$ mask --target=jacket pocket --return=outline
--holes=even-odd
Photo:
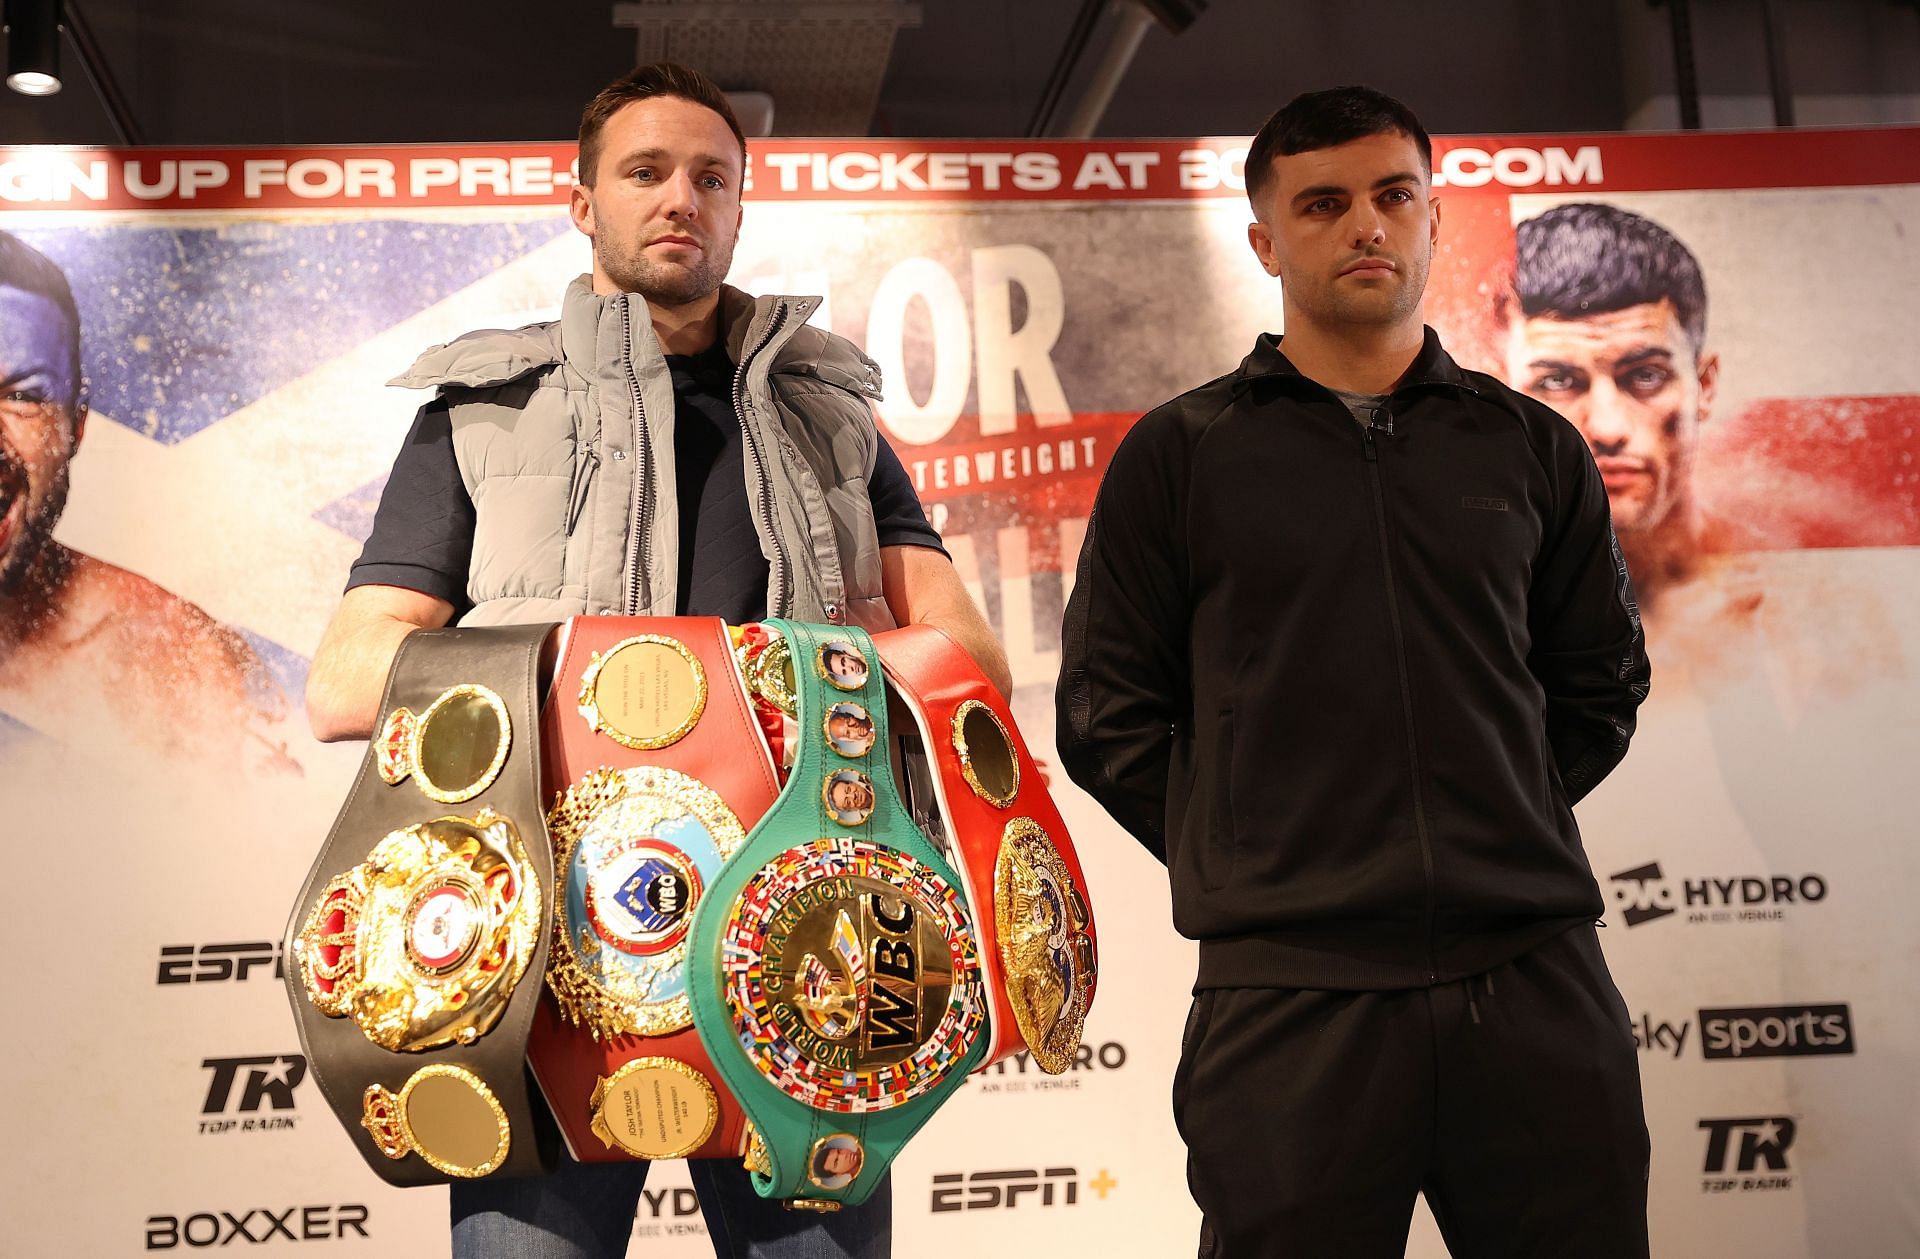
[[[1199,768],[1204,777],[1207,793],[1206,830],[1201,842],[1203,883],[1211,890],[1226,886],[1232,880],[1236,842],[1236,830],[1233,800],[1233,774],[1235,715],[1233,709],[1224,709],[1217,716],[1213,737],[1203,754]]]
[[[599,464],[598,450],[592,444],[583,444],[577,449],[573,470],[573,481],[570,487],[565,533],[569,538],[573,535],[579,518],[587,500],[593,476]]]

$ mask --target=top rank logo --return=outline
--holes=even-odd
[[[260,1113],[294,1110],[294,1091],[307,1074],[307,1059],[301,1054],[286,1054],[204,1059],[201,1067],[212,1074],[201,1112],[203,1116],[199,1129],[202,1134],[293,1129],[297,1116]]]
[[[1787,907],[1824,901],[1829,888],[1820,874],[1681,878],[1668,879],[1658,861],[1616,873],[1610,877],[1612,897],[1627,927],[1633,928],[1685,911],[1686,922],[1693,925],[1782,920]]]

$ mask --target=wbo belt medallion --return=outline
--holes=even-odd
[[[982,1025],[976,944],[957,890],[931,867],[896,849],[843,836],[789,849],[750,877],[731,910],[722,936],[722,976],[726,1001],[752,1065],[788,1096],[817,1109],[844,1112],[880,1111],[902,1104],[936,1087],[965,1058]]]
[[[1006,828],[994,872],[997,938],[1010,1005],[1034,1060],[1045,1071],[1056,1075],[1070,1068],[1082,1035],[1095,973],[1094,948],[1089,929],[1091,913],[1047,832],[1030,818],[1015,818]]]
[[[381,839],[364,862],[330,881],[315,902],[295,942],[295,960],[312,1004],[324,1015],[352,1018],[371,1042],[390,1051],[418,1051],[453,1043],[472,1044],[498,1021],[534,949],[541,916],[539,883],[531,878],[521,838],[510,820],[485,808],[475,818],[446,817],[398,830]]]
[[[563,888],[555,912],[555,942],[547,977],[563,1017],[599,1038],[626,1035],[660,1035],[691,1025],[685,975],[686,940],[701,893],[745,839],[744,829],[724,799],[696,778],[662,767],[592,770],[559,797],[548,817]]]

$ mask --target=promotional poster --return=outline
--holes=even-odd
[[[425,1257],[447,1253],[446,1191],[388,1188],[356,1156],[309,1078],[281,984],[280,932],[365,748],[313,742],[300,709],[306,671],[423,395],[386,386],[423,350],[469,331],[550,320],[590,253],[566,216],[571,144],[254,150],[0,150],[0,829],[17,866],[5,932],[16,1018],[0,1089],[22,1156],[0,1199],[25,1253],[123,1254],[257,1244]],[[1790,1258],[1920,1252],[1919,1111],[1920,866],[1906,793],[1920,750],[1920,370],[1910,324],[1920,273],[1920,130],[1662,136],[1453,137],[1435,141],[1441,236],[1427,316],[1461,365],[1498,376],[1579,422],[1599,463],[1644,614],[1654,680],[1627,760],[1576,812],[1607,910],[1601,941],[1633,1020],[1653,1149],[1649,1191],[1655,1253]],[[885,376],[879,422],[1012,660],[1015,714],[1037,755],[1050,759],[1061,616],[1100,474],[1134,420],[1163,400],[1234,368],[1261,331],[1281,332],[1281,292],[1247,247],[1242,139],[1083,142],[756,142],[732,284],[824,299],[812,321],[863,346]],[[1099,995],[1071,1070],[1046,1076],[1023,1055],[975,1075],[893,1166],[896,1254],[1074,1246],[1116,1256],[1190,1253],[1200,1229],[1167,1099],[1194,972],[1194,948],[1171,930],[1165,871],[1055,769],[1051,783],[1088,874],[1103,930]],[[712,1253],[683,1166],[663,1163],[650,1175],[629,1253],[659,1259]],[[1409,1253],[1446,1253],[1423,1213]],[[77,337],[81,379],[52,367]],[[73,308],[49,296],[48,271],[64,276]]]

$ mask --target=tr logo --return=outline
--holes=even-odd
[[[307,1069],[306,1057],[298,1054],[203,1059],[203,1067],[213,1073],[202,1109],[202,1115],[221,1115],[227,1113],[235,1082],[245,1077],[233,1113],[254,1113],[265,1105],[274,1110],[290,1110],[295,1108],[294,1090],[304,1079]]]
[[[1788,1167],[1786,1152],[1793,1142],[1796,1132],[1795,1122],[1790,1117],[1701,1119],[1698,1126],[1709,1133],[1703,1169],[1707,1174],[1751,1173],[1761,1169],[1783,1173]]]

